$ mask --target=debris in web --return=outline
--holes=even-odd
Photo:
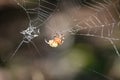
[[[21,32],[20,33],[24,35],[24,42],[27,43],[31,42],[33,38],[34,39],[36,37],[38,37],[40,32],[38,28],[37,30],[36,27],[28,27],[27,29]]]

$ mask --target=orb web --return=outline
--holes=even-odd
[[[119,41],[119,37],[114,34],[120,35],[119,34],[119,30],[117,33],[116,29],[120,30],[119,29],[119,27],[120,21],[119,23],[120,17],[120,8],[119,10],[120,4],[119,6],[120,1],[118,0],[103,0],[99,1],[95,0],[71,0],[71,3],[68,3],[71,5],[65,5],[65,8],[63,5],[61,9],[64,7],[65,11],[66,10],[68,9],[68,13],[69,11],[69,7],[72,7],[77,12],[72,12],[67,15],[70,16],[72,15],[71,19],[72,21],[72,23],[68,23],[72,25],[72,26],[66,30],[61,31],[65,33],[70,33],[76,35],[80,35],[84,36],[100,38],[108,40],[110,42],[114,49],[116,54],[119,56],[120,56],[119,50],[114,42]],[[38,53],[40,53],[36,46],[32,40],[37,37],[40,36],[40,28],[51,16],[51,15],[55,10],[57,6],[54,2],[50,2],[50,0],[15,0],[15,1],[19,7],[21,7],[25,12],[27,16],[28,20],[28,28],[19,33],[23,35],[23,39],[21,42],[18,46],[17,48],[10,58],[11,59],[13,58],[24,42],[25,43],[32,43],[33,45],[36,49]],[[77,16],[77,18],[73,15],[78,14],[80,14],[81,9],[84,9],[82,8],[86,8],[94,12],[94,14],[90,14],[90,16],[84,17],[82,20],[80,16]],[[91,70],[96,73],[102,76],[109,80],[110,80],[109,77],[105,76],[105,75],[98,72]],[[61,4],[65,3],[64,2],[64,0],[61,0]],[[48,28],[50,28],[49,26]],[[52,7],[49,7],[50,6]],[[85,32],[82,32],[83,31]]]
[[[87,0],[74,0],[80,4],[81,5],[74,9],[79,10],[77,9],[81,10],[83,8],[81,7],[89,9],[92,11],[94,11],[94,13],[93,13],[89,16],[85,17],[82,19],[80,19],[79,15],[77,18],[73,16],[72,19],[74,24],[73,24],[71,29],[67,31],[71,31],[69,32],[76,35],[81,35],[85,36],[92,37],[100,38],[108,40],[110,42],[114,49],[116,54],[119,56],[120,56],[119,50],[116,45],[116,44],[114,43],[119,41],[119,32],[118,29],[119,31],[120,16],[120,12],[119,8],[120,4],[119,2],[120,2],[119,0],[112,1],[114,0],[100,0],[102,1],[90,0],[91,1]],[[78,12],[79,14],[81,13],[79,12]],[[70,15],[72,15],[71,13]],[[118,36],[116,36],[117,34]]]
[[[40,35],[40,27],[44,25],[45,23],[55,10],[57,6],[56,2],[57,3],[55,0],[54,2],[49,0],[50,1],[44,0],[33,0],[35,1],[31,0],[14,0],[19,7],[23,9],[26,14],[27,20],[28,18],[28,25],[27,29],[24,30],[19,33],[23,35],[23,39],[18,46],[14,52],[10,57],[10,60],[13,58],[24,42],[25,43],[32,43],[32,44],[38,53],[39,55],[40,53],[37,47],[33,41],[32,40]]]

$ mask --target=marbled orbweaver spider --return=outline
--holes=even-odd
[[[64,36],[65,35],[61,34],[56,33],[54,37],[53,38],[53,39],[48,40],[50,41],[45,40],[45,41],[49,46],[54,47],[58,47],[58,46],[63,44],[64,40]]]

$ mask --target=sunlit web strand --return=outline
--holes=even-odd
[[[103,3],[97,2],[97,1],[95,2],[101,4],[98,6],[102,6],[101,9],[97,9],[93,7],[92,8],[97,10],[94,11],[98,11],[97,12],[88,17],[87,17],[78,23],[82,23],[86,24],[86,29],[88,25],[88,28],[99,27],[109,26],[112,25],[114,27],[113,25],[117,24],[119,22],[115,21],[115,20],[111,13],[108,9],[108,7],[107,7],[108,6],[112,6],[110,5],[109,5]],[[103,18],[105,18],[105,23],[101,22],[101,20],[99,20],[99,18],[95,15],[102,15]],[[109,16],[109,19],[110,17],[112,21],[113,20],[111,24],[109,21],[105,16],[105,14]],[[95,18],[94,20],[95,20],[101,25],[97,25],[96,27],[96,23],[90,19],[92,19]],[[87,21],[92,23],[93,24],[95,25],[93,26],[88,23],[87,22]],[[105,12],[107,11],[107,13],[103,14],[100,13]],[[82,28],[80,28],[81,26],[79,28],[79,30],[82,30]],[[85,6],[87,6],[85,4],[81,3],[82,4]],[[116,9],[117,10],[117,14],[118,14],[118,10]],[[74,17],[73,20],[75,20]],[[106,7],[105,4],[106,5],[107,5],[107,6]],[[89,8],[89,7],[88,6],[88,8]],[[86,20],[86,18],[87,18],[87,19]],[[106,22],[107,22],[107,23],[106,24]],[[77,24],[76,25],[77,27]],[[78,24],[78,26],[79,26],[79,25]],[[74,27],[73,26],[73,28],[74,28]],[[72,29],[72,28],[71,27],[71,29]],[[66,31],[67,31],[67,30],[66,29]],[[112,31],[111,32],[112,34]]]
[[[113,41],[118,41],[119,39],[112,38],[106,37],[102,37],[97,35],[87,34],[76,34],[74,35],[79,35],[83,36],[92,37],[104,39],[108,40],[112,45],[115,51],[120,58],[120,54],[116,46]]]
[[[113,79],[101,73],[100,73],[93,69],[88,69],[88,71],[92,71],[92,72],[96,73],[96,74],[101,76],[108,80],[113,80]]]

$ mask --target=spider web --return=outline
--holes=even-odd
[[[119,31],[116,30],[119,30],[119,26],[120,14],[119,6],[120,6],[119,0],[114,0],[116,1],[110,0],[105,0],[101,1],[91,0],[92,1],[85,0],[79,1],[81,0],[77,0],[73,1],[74,3],[75,1],[80,4],[80,6],[75,9],[78,10],[79,8],[79,10],[83,7],[87,8],[93,11],[95,11],[94,13],[87,17],[83,17],[85,18],[81,20],[79,16],[77,17],[79,18],[73,17],[72,19],[74,23],[73,27],[71,28],[70,33],[77,35],[87,36],[89,37],[93,37],[105,39],[109,41],[113,47],[117,55],[120,56],[119,50],[115,44],[115,42],[118,42],[119,41]],[[118,36],[116,36],[117,34]]]
[[[64,8],[69,17],[71,17],[72,23],[69,23],[73,26],[71,28],[64,30],[63,29],[63,33],[69,32],[70,33],[73,35],[77,35],[91,37],[99,38],[105,40],[107,40],[112,46],[114,50],[114,51],[119,58],[120,56],[119,48],[116,46],[120,45],[118,44],[120,39],[119,35],[120,31],[119,33],[120,19],[120,0],[71,0],[69,4],[71,5],[68,5],[68,2],[63,0],[61,1],[62,5]],[[90,14],[91,15],[86,17],[81,18],[82,15],[80,17],[79,14],[83,14],[82,13],[82,9],[88,9],[94,12]],[[94,70],[89,70],[96,73],[97,74],[102,76],[108,80],[113,80],[109,77],[105,76],[105,75],[98,72]],[[72,10],[73,8],[73,12]]]
[[[40,35],[40,27],[44,25],[44,24],[52,14],[50,13],[53,13],[55,10],[57,6],[56,1],[55,3],[45,0],[33,0],[35,1],[31,0],[14,0],[18,6],[22,8],[25,12],[28,19],[28,28],[20,32],[20,34],[22,34],[24,36],[23,39],[16,49],[12,55],[11,57],[10,55],[10,60],[13,58],[24,42],[25,43],[32,43],[32,44],[38,53],[39,55],[40,53],[37,47],[33,41],[32,40]]]
[[[101,1],[91,0],[89,3],[89,0],[71,0],[72,3],[71,3],[73,7],[76,7],[73,9],[80,10],[85,7],[86,8],[91,10],[96,13],[89,15],[91,16],[86,17],[85,16],[83,20],[79,19],[80,17],[77,18],[73,16],[73,17],[70,19],[74,21],[73,22],[72,27],[67,30],[63,30],[63,33],[70,33],[76,35],[81,35],[91,37],[93,37],[105,39],[109,41],[113,47],[117,55],[120,56],[119,50],[118,49],[114,42],[119,41],[119,38],[113,35],[117,33],[113,31],[120,28],[119,27],[120,13],[119,6],[120,8],[119,1],[120,0],[114,0],[116,1],[110,0],[105,0]],[[52,2],[50,2],[46,0],[15,0],[15,1],[17,4],[19,6],[25,11],[29,22],[28,26],[29,27],[21,32],[20,33],[24,36],[22,41],[21,42],[18,46],[17,48],[10,58],[11,59],[13,58],[24,42],[25,43],[32,43],[35,48],[36,49],[38,53],[40,53],[36,46],[32,40],[37,37],[40,36],[40,27],[45,24],[50,17],[51,17],[51,12],[52,14],[55,10],[57,6],[57,5]],[[93,71],[96,73],[108,79],[108,77],[104,76],[105,75],[98,73],[100,72]],[[65,2],[64,0],[61,0],[61,4]],[[72,13],[67,15],[70,16],[72,15],[70,14],[75,14],[71,12]],[[65,9],[68,9],[68,5],[67,8]],[[119,35],[118,32],[117,34]],[[64,7],[63,5],[62,7]],[[49,7],[50,6],[52,7]]]

